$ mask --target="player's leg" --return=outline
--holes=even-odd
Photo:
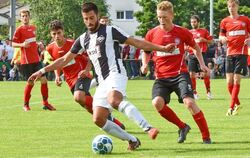
[[[111,77],[107,79],[108,84],[107,82],[106,86],[107,84],[108,100],[109,104],[114,108],[125,114],[128,118],[132,120],[141,128],[146,132],[148,133],[151,139],[155,139],[157,136],[159,132],[157,128],[152,127],[144,117],[139,111],[133,104],[126,100],[125,101],[126,93],[127,77],[119,74],[118,75],[110,76],[108,77]]]
[[[111,121],[107,119],[110,113],[110,109],[112,108],[108,103],[106,99],[101,99],[99,98],[95,95],[93,111],[93,120],[95,124],[107,133],[113,136],[122,140],[125,140],[129,142],[128,150],[134,150],[140,146],[140,140],[135,137],[119,127],[118,125]],[[102,104],[104,105],[101,105]]]
[[[24,91],[24,101],[23,110],[25,111],[29,111],[30,109],[29,103],[31,96],[31,92],[34,85],[34,82],[32,81],[27,81],[28,80],[28,78],[32,73],[32,66],[29,64],[24,64],[20,66],[20,71],[21,69],[20,74],[21,72],[24,79],[25,80],[28,82],[26,82],[26,85]]]
[[[54,107],[48,102],[49,94],[49,90],[47,81],[46,74],[43,74],[41,78],[40,79],[41,84],[40,91],[41,91],[43,108],[44,110],[48,110],[52,111],[56,110],[55,107]],[[33,65],[33,69],[32,72],[33,70],[32,74],[33,73],[39,70],[43,67],[41,62],[37,62],[39,63],[34,63]]]
[[[206,73],[202,73],[205,87],[206,88],[207,98],[208,99],[212,99],[211,89],[209,88],[211,88],[210,85],[210,74]],[[203,59],[206,65],[208,66],[208,58],[207,58],[205,53],[202,53],[203,57]]]
[[[193,117],[193,118],[198,126],[202,135],[203,143],[209,144],[210,143],[211,143],[209,130],[207,124],[206,120],[203,113],[196,104],[194,99],[191,87],[191,81],[189,76],[187,73],[179,76],[177,87],[174,87],[175,91],[179,98],[179,102],[181,103],[183,102],[186,107],[191,113]]]
[[[196,89],[196,73],[199,72],[199,68],[198,67],[199,63],[196,57],[194,56],[196,55],[189,55],[188,64],[188,69],[192,83],[192,90],[193,88],[194,97],[195,99],[199,99],[199,96]]]

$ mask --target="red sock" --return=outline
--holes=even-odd
[[[184,128],[185,127],[185,123],[180,120],[174,111],[173,111],[166,105],[159,111],[158,111],[162,117],[169,121],[170,122],[174,124],[180,128]]]
[[[209,76],[205,76],[204,79],[204,83],[208,94],[209,91],[210,93],[210,77]]]
[[[238,95],[240,90],[240,85],[239,84],[235,84],[233,87],[232,93],[231,96],[231,101],[230,105],[231,109],[233,109],[235,105],[235,104],[239,103]]]
[[[26,85],[24,91],[24,105],[29,105],[29,101],[31,97],[31,91],[33,87],[33,85],[27,84]]]
[[[196,92],[196,78],[191,78],[192,86],[194,92]]]
[[[233,84],[228,83],[228,90],[231,96],[232,99],[232,93],[234,86]],[[238,94],[235,100],[235,104],[240,105],[239,99],[238,98]],[[231,108],[231,103],[230,106]]]
[[[86,95],[85,96],[85,107],[89,113],[93,114],[92,106],[93,100],[92,96]]]
[[[210,139],[210,135],[208,127],[206,120],[202,111],[198,112],[197,114],[193,115],[193,117],[195,121],[199,128],[202,135],[202,139],[205,140],[206,140]]]
[[[41,84],[41,92],[43,99],[43,105],[48,105],[49,104],[48,101],[48,87],[47,83],[43,83],[45,84]]]

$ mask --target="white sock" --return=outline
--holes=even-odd
[[[134,142],[137,141],[136,137],[133,137],[135,136],[129,134],[125,131],[122,129],[117,125],[113,122],[109,120],[107,120],[105,124],[102,128],[103,130],[109,134],[122,140],[125,140],[130,141],[130,140]]]
[[[128,118],[132,120],[141,128],[145,131],[147,131],[152,127],[146,120],[143,116],[134,105],[127,101],[122,101],[119,106],[118,109],[121,112],[125,114]]]
[[[98,86],[98,84],[96,80],[96,78],[93,78],[91,81],[89,89],[90,89],[94,88]]]

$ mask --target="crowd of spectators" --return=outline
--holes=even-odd
[[[20,66],[19,68],[20,62],[20,50],[17,48],[12,48],[10,39],[7,39],[3,41],[0,40],[0,81],[16,81],[23,80],[20,74]],[[121,56],[123,60],[127,73],[129,79],[148,79],[152,80],[155,79],[154,74],[154,65],[152,61],[150,61],[149,66],[149,73],[145,75],[141,74],[140,70],[141,62],[141,58],[142,50],[141,50],[129,45],[121,46]],[[208,66],[211,71],[210,75],[211,79],[218,78],[225,78],[225,68],[226,46],[221,44],[221,43],[217,41],[212,43],[209,47],[207,54],[207,60]],[[46,50],[44,42],[38,41],[38,51],[40,55],[41,61],[45,66],[52,62],[51,58],[49,54]],[[54,80],[55,76],[54,77],[54,72],[50,72],[46,74],[48,79],[49,80]],[[199,77],[199,74],[196,75]],[[250,61],[249,66],[250,68]]]

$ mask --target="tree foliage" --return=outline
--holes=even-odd
[[[81,14],[81,6],[83,2],[82,0],[25,0],[25,1],[30,7],[31,15],[33,23],[37,26],[37,37],[39,40],[43,40],[47,43],[50,41],[49,26],[50,21],[57,19],[62,21],[64,25],[64,29],[66,36],[71,38],[75,38],[82,34],[86,29],[85,24],[84,26]],[[97,5],[99,9],[101,14],[106,14],[108,10],[107,11],[107,6],[105,1],[101,0],[84,0],[84,2],[93,2]]]
[[[175,14],[174,23],[181,26],[185,27],[190,28],[190,17],[195,14],[199,15],[201,20],[201,27],[203,27],[209,29],[210,18],[209,13],[210,15],[210,7],[209,9],[210,4],[209,0],[169,0],[174,6],[174,10]],[[135,16],[140,23],[141,23],[136,34],[140,36],[145,36],[146,32],[150,29],[158,25],[158,22],[156,14],[156,6],[161,0],[138,0],[136,1],[142,8],[142,10],[135,13]],[[226,2],[226,0],[214,0],[214,6],[213,4],[214,12],[214,35],[217,36],[218,34],[218,29],[220,21],[225,17],[228,16],[228,12]],[[250,1],[248,0],[240,0],[241,1],[239,13],[242,14],[249,16],[250,14]]]

